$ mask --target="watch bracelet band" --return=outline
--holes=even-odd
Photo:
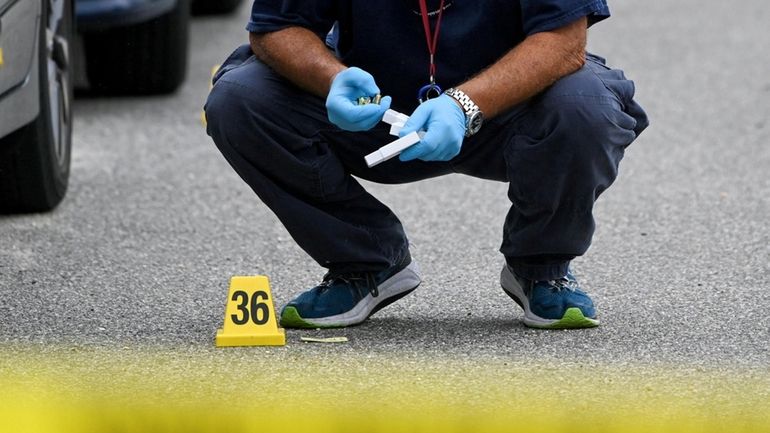
[[[480,109],[465,92],[455,88],[451,88],[444,92],[444,93],[456,100],[461,106],[464,111],[465,119],[465,137],[469,137],[477,133],[483,121],[483,114]]]
[[[470,117],[471,114],[476,111],[480,111],[479,107],[474,103],[468,95],[461,90],[454,88],[449,88],[444,93],[458,101],[462,107],[465,113],[466,117]]]

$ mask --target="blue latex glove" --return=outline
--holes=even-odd
[[[464,112],[457,102],[449,96],[444,94],[421,104],[413,113],[398,135],[403,136],[421,129],[427,131],[420,142],[402,152],[398,158],[402,161],[418,159],[425,161],[447,161],[459,154],[463,141],[466,129]]]
[[[364,131],[373,128],[382,118],[386,110],[390,108],[391,99],[388,95],[381,99],[380,104],[357,105],[356,101],[359,97],[366,96],[372,97],[380,92],[372,75],[357,67],[351,67],[340,72],[334,77],[326,102],[326,105],[329,121],[344,130],[351,131]]]

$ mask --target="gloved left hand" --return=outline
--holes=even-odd
[[[364,131],[373,128],[382,118],[386,110],[390,108],[391,99],[388,95],[381,99],[380,104],[357,105],[355,101],[362,96],[373,96],[380,93],[372,75],[357,67],[351,67],[340,72],[334,77],[326,102],[327,112],[329,120],[343,130],[352,131]]]
[[[420,142],[402,152],[398,158],[402,161],[418,159],[425,161],[447,161],[459,154],[466,131],[464,111],[452,97],[444,94],[436,98],[424,102],[415,110],[399,133],[401,137],[422,129],[427,131]]]

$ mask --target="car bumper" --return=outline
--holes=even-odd
[[[127,26],[147,21],[159,16],[173,9],[179,0],[75,0],[75,6],[77,26],[80,31],[89,31],[115,27]]]

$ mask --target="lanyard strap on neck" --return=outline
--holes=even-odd
[[[446,0],[441,0],[438,11],[438,15],[434,32],[431,34],[429,18],[427,7],[426,0],[419,0],[421,14],[426,40],[430,57],[430,67],[429,65],[430,82],[434,84],[436,71],[435,57],[441,22],[445,1]]]

